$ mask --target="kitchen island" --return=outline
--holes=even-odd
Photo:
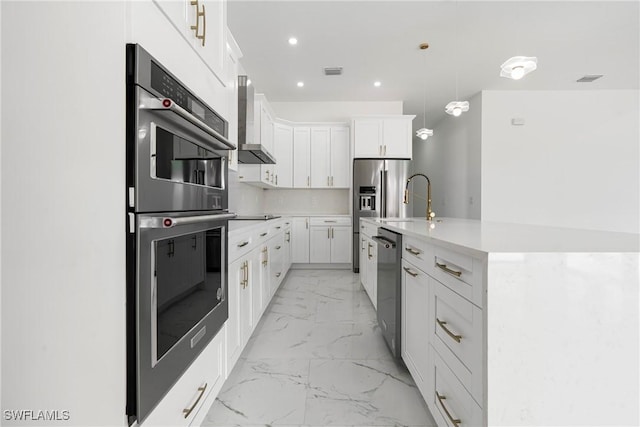
[[[402,235],[402,357],[439,425],[638,425],[639,419],[639,248],[640,235],[488,222],[448,218],[430,222],[418,218],[402,219],[363,219],[360,227],[382,227]]]

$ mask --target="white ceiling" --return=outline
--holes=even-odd
[[[414,128],[422,127],[423,118],[423,96],[426,84],[427,101],[426,125],[432,127],[444,116],[444,105],[456,98],[456,69],[458,76],[458,100],[466,100],[481,90],[639,89],[640,37],[638,1],[615,2],[611,1],[501,1],[497,2],[475,1],[264,1],[228,0],[228,24],[244,55],[241,61],[259,92],[264,92],[271,101],[404,101],[404,114],[416,114]],[[519,81],[499,77],[500,65],[507,59],[515,55],[538,56],[538,69]],[[326,66],[343,66],[343,76],[324,76],[321,69]],[[591,83],[575,83],[584,74],[604,74],[603,78]],[[422,42],[428,42],[431,48],[422,52],[417,46]],[[298,37],[298,46],[290,46],[287,41],[292,36]],[[379,89],[372,85],[376,79],[383,83]],[[305,81],[303,89],[296,86],[297,81]]]

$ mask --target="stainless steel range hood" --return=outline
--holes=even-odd
[[[254,89],[252,85],[248,84],[248,80],[247,76],[238,76],[238,159],[239,163],[248,164],[276,164],[275,158],[265,149],[263,145],[255,142],[254,121]]]

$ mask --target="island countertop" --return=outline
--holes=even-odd
[[[430,223],[423,218],[368,218],[362,220],[401,234],[427,240],[433,243],[448,246],[452,245],[457,248],[476,253],[573,253],[589,252],[594,253],[610,252],[631,253],[640,251],[640,234],[588,230],[531,225],[491,222],[486,221],[452,218],[438,218]]]

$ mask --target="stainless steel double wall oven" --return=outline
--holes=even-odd
[[[228,212],[227,178],[228,174],[226,150],[236,148],[227,140],[228,122],[193,93],[139,45],[127,45],[127,317],[128,385],[127,414],[131,424],[135,419],[140,424],[221,328],[228,317],[227,288],[227,220],[235,215]]]

